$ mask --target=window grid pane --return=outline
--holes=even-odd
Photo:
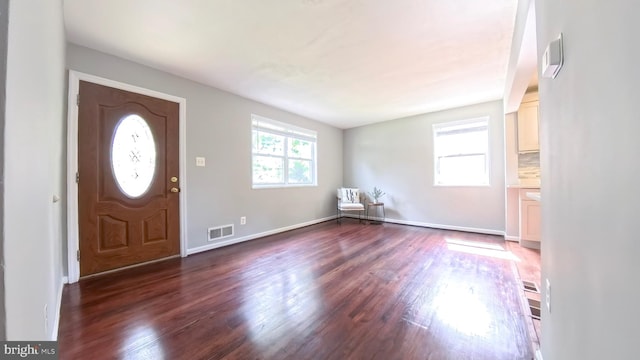
[[[257,131],[257,135],[256,146],[255,151],[260,154],[264,154],[277,155],[283,156],[285,147],[285,137],[283,136],[277,135],[262,131]]]
[[[441,157],[439,160],[439,184],[461,185],[474,184],[486,184],[486,157],[483,153],[479,155],[475,155],[448,157]]]
[[[261,184],[276,184],[284,182],[284,158],[254,155],[253,160],[253,182]]]
[[[289,183],[300,184],[306,184],[311,183],[312,176],[311,165],[311,161],[301,160],[289,160],[288,165],[289,166],[288,179]]]
[[[488,144],[487,140],[488,136],[488,130],[480,131],[450,135],[448,134],[443,136],[441,135],[437,136],[438,147],[437,147],[439,155],[455,155],[473,153],[486,153]]]
[[[311,160],[313,156],[313,144],[311,141],[303,140],[295,138],[289,138],[288,145],[288,155],[290,158],[305,159]]]

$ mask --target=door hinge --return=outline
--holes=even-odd
[[[80,173],[76,172],[76,176],[75,179],[76,183],[79,183],[79,174]]]
[[[80,261],[80,252],[81,251],[77,250],[77,261]]]
[[[76,97],[76,103],[78,107],[79,105],[79,92]]]

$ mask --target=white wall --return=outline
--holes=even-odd
[[[5,280],[4,231],[4,148],[4,134],[6,109],[5,105],[6,97],[6,66],[7,52],[8,30],[8,18],[9,0],[0,0],[0,341],[6,341],[6,320],[5,293],[4,278]]]
[[[517,113],[510,113],[505,115],[505,179],[506,185],[510,185],[519,184],[518,171],[517,127]],[[506,189],[505,216],[505,238],[512,240],[517,240],[519,236],[519,189],[515,188]]]
[[[236,238],[247,237],[265,232],[314,221],[335,215],[335,190],[342,182],[342,130],[290,113],[126,60],[68,43],[67,52],[67,67],[71,69],[185,98],[187,113],[186,125],[187,129],[187,234],[188,248],[193,250],[207,246],[207,228],[218,225],[235,224]],[[251,189],[251,113],[318,131],[318,186],[281,189]],[[195,167],[195,156],[206,157],[206,167]],[[238,223],[241,216],[247,216],[247,224],[242,226]]]
[[[539,59],[548,42],[557,37],[561,31],[564,35],[565,64],[557,79],[540,79],[542,230],[542,276],[551,282],[551,313],[544,309],[542,315],[542,351],[545,360],[590,359],[638,359],[638,334],[640,293],[638,276],[640,272],[640,238],[638,227],[640,216],[640,140],[640,113],[637,108],[640,97],[640,47],[638,42],[640,2],[623,0],[601,1],[574,1],[536,0]]]
[[[504,120],[502,101],[487,103],[389,121],[347,130],[344,136],[344,184],[370,191],[375,186],[383,189],[387,194],[384,198],[387,218],[392,221],[447,228],[459,228],[498,233],[503,233],[505,229],[505,211]],[[432,124],[478,117],[490,116],[490,187],[434,187],[433,139]]]
[[[518,0],[518,4],[511,47],[509,62],[507,69],[505,85],[504,100],[505,113],[517,112],[524,95],[536,71],[537,65],[536,45],[535,6],[534,0]]]
[[[4,227],[7,339],[12,340],[47,340],[56,336],[54,330],[62,281],[61,229],[63,204],[51,202],[54,195],[63,197],[63,179],[62,164],[64,160],[63,144],[65,43],[61,0],[12,0],[9,10],[5,144],[5,178]],[[45,324],[45,305],[49,324]]]
[[[517,135],[517,113],[510,113],[505,115],[505,177],[507,185],[519,184],[518,167],[518,158]]]

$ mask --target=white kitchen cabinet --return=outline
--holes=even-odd
[[[538,112],[539,102],[537,101],[523,102],[520,107],[517,114],[518,118],[517,124],[518,142],[518,152],[522,153],[527,152],[534,152],[539,151],[539,125]]]
[[[533,241],[540,241],[541,214],[540,207],[540,201],[524,199],[521,193],[520,202],[520,240]]]

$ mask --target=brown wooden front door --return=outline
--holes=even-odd
[[[80,275],[84,276],[143,262],[167,257],[179,254],[180,247],[179,234],[179,104],[101,85],[80,81],[78,128],[78,203],[80,263]]]

